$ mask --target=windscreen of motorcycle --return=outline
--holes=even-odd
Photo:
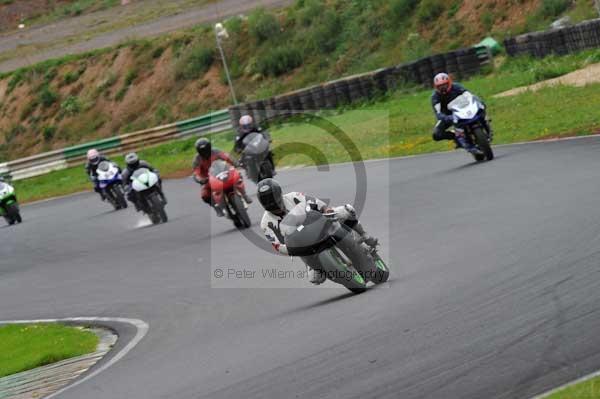
[[[3,198],[7,196],[12,194],[14,192],[14,188],[11,186],[3,182],[0,182],[0,198]]]
[[[115,165],[109,162],[105,161],[104,161],[99,164],[99,165],[97,169],[98,177],[99,180],[112,180],[118,172],[118,170],[115,166]]]
[[[307,216],[305,204],[298,204],[291,210],[288,213],[280,223],[280,230],[283,236],[288,236],[296,232],[300,227],[300,231],[301,231]]]
[[[132,187],[135,191],[140,192],[148,189],[154,186],[158,181],[158,176],[147,168],[142,168],[135,171],[132,177]]]
[[[268,141],[264,138],[262,134],[256,133],[252,133],[247,136],[243,139],[244,147],[244,153],[247,155],[259,155],[265,153],[268,149],[269,145]]]
[[[214,161],[209,169],[209,174],[214,177],[220,180],[224,181],[228,179],[229,170],[229,166],[225,161],[221,160],[218,160]]]
[[[457,117],[462,120],[469,120],[475,117],[479,111],[479,107],[472,94],[468,92],[464,92],[463,94],[458,97],[448,104],[448,109],[452,111],[453,115]]]

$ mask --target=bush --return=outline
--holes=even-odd
[[[545,17],[554,17],[558,16],[568,9],[572,2],[571,0],[543,0],[541,6],[541,11],[540,9],[541,14]]]
[[[342,29],[340,18],[332,11],[328,11],[320,20],[318,24],[317,23],[308,36],[309,46],[310,50],[316,51],[318,53],[329,53],[335,50],[338,44],[339,34]]]
[[[68,115],[74,115],[78,114],[81,110],[81,104],[77,96],[69,96],[61,105],[61,111]]]
[[[389,16],[392,22],[396,22],[403,21],[413,14],[420,0],[392,0],[390,3],[390,12]]]
[[[18,70],[12,74],[11,78],[8,83],[7,88],[7,94],[10,94],[23,80],[25,76],[25,71],[22,69]]]
[[[214,61],[214,50],[211,48],[201,46],[197,47],[193,47],[188,54],[181,59],[176,66],[176,80],[185,79],[191,80],[196,79],[204,75],[212,65]]]
[[[20,120],[23,121],[30,115],[33,113],[39,104],[37,99],[34,99],[28,103],[27,104],[23,109],[20,116]]]
[[[53,139],[57,130],[56,126],[45,126],[42,130],[43,137],[45,141],[49,141]]]
[[[429,44],[417,33],[411,33],[408,37],[405,44],[404,53],[404,59],[412,61],[425,56],[429,55],[431,52],[431,48]]]
[[[138,72],[135,68],[128,71],[125,77],[125,84],[126,86],[130,86],[138,76]]]
[[[263,9],[258,9],[249,15],[248,21],[249,33],[259,43],[264,42],[277,35],[280,31],[280,24],[276,17]]]
[[[417,12],[417,16],[420,22],[424,23],[431,22],[439,17],[444,11],[444,4],[442,0],[423,0],[420,5]]]
[[[305,26],[309,26],[313,24],[320,16],[324,14],[326,8],[322,1],[318,0],[308,0],[303,4],[303,8],[298,12],[297,20],[301,25]]]
[[[79,79],[79,74],[75,72],[68,72],[64,75],[63,80],[63,85],[69,85],[75,82]]]
[[[257,65],[258,72],[265,76],[278,76],[294,69],[302,64],[303,60],[302,54],[298,49],[290,47],[278,47],[269,50],[264,56],[259,58]]]
[[[57,102],[59,97],[58,94],[51,90],[51,88],[47,85],[43,85],[39,93],[38,98],[40,103],[46,108],[50,107],[51,106],[56,102]]]

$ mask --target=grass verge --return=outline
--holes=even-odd
[[[594,399],[600,397],[600,377],[596,377],[586,381],[567,387],[556,392],[546,398],[547,399]]]
[[[0,327],[0,377],[17,373],[70,358],[94,352],[98,343],[98,337],[91,332],[72,327],[56,324],[40,324],[18,325],[13,324]]]
[[[600,103],[600,85],[595,84],[580,88],[565,86],[559,86],[502,98],[492,98],[493,94],[537,81],[541,70],[549,63],[567,64],[565,60],[521,61],[526,67],[516,68],[512,62],[490,75],[476,77],[464,83],[468,89],[482,96],[487,103],[495,132],[495,144],[511,143],[553,137],[574,136],[595,133],[600,127],[600,117],[596,104]],[[449,142],[435,142],[430,138],[434,121],[429,100],[430,90],[414,90],[394,93],[378,101],[350,109],[342,109],[326,115],[327,119],[340,128],[358,148],[363,159],[383,158],[427,153],[452,149]],[[272,130],[276,158],[279,167],[310,164],[314,163],[311,158],[320,159],[319,163],[337,163],[351,160],[346,149],[332,136],[313,124],[296,121],[274,126]],[[15,182],[20,201],[24,202],[72,193],[91,188],[81,167],[76,167],[42,176]],[[162,145],[141,151],[140,155],[161,170],[164,176],[184,176],[191,173],[191,162],[194,155],[194,138]],[[214,145],[227,151],[232,147],[232,133],[213,136]],[[297,154],[297,142],[311,147],[303,154]],[[122,157],[115,159],[122,164]],[[577,59],[583,63],[581,54]]]

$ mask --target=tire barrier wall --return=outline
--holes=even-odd
[[[458,50],[443,54],[437,54],[411,62],[362,74],[351,76],[288,93],[271,98],[237,105],[228,108],[232,127],[237,128],[240,116],[244,114],[250,114],[258,124],[262,124],[271,119],[291,116],[297,112],[331,109],[357,102],[371,99],[386,92],[395,90],[406,85],[419,85],[430,87],[434,75],[439,72],[447,71],[456,79],[463,79],[480,72],[482,66],[491,61],[491,55],[486,47],[472,47]]]
[[[571,26],[545,31],[529,33],[506,39],[504,43],[507,54],[513,57],[524,55],[528,55],[539,58],[542,58],[552,54],[561,55],[578,52],[584,50],[600,47],[600,19],[593,19]]]

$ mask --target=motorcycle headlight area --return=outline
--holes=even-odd
[[[228,180],[229,178],[229,172],[222,172],[217,175],[217,179],[223,182]]]

